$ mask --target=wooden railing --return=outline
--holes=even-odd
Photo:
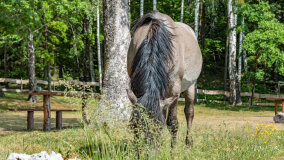
[[[29,91],[24,89],[23,90],[23,85],[27,85],[29,82],[28,80],[16,79],[4,78],[0,78],[0,83],[4,83],[7,82],[21,85],[21,89],[14,89],[0,88],[1,91],[8,92],[18,92]],[[210,95],[224,95],[228,97],[229,97],[230,93],[231,92],[220,90],[209,90],[197,89],[197,93],[199,94]],[[254,96],[254,98],[258,99],[279,98],[284,98],[284,95],[270,94],[263,94],[255,93]],[[98,86],[100,85],[96,82],[84,82],[73,80],[67,80],[65,81],[72,83],[70,84],[75,84],[89,86]],[[254,103],[254,105],[270,106],[274,106],[274,103]],[[51,81],[51,84],[54,86],[52,87],[63,85],[58,81]],[[251,93],[247,92],[242,92],[241,95],[243,97],[251,97]],[[37,83],[47,85],[48,83],[47,81],[39,80],[37,80]],[[210,100],[220,103],[224,103],[224,101]],[[201,99],[198,101],[206,101],[206,99]],[[180,98],[181,101],[184,101],[184,98]],[[247,104],[249,103],[245,103],[243,104]]]

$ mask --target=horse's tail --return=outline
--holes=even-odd
[[[168,26],[162,20],[155,18],[155,12],[152,12],[143,16],[137,23],[134,27],[134,32],[142,26],[149,25],[149,29],[146,36],[142,41],[138,49],[133,62],[131,76],[131,88],[134,93],[138,99],[137,103],[141,104],[145,107],[149,114],[150,118],[156,118],[163,123],[164,119],[161,111],[159,99],[163,99],[166,97],[169,80],[169,66],[173,60],[173,46],[172,42],[173,34],[168,30]]]

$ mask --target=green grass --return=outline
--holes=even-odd
[[[228,105],[214,104],[200,104],[195,106],[195,117],[191,134],[195,143],[190,149],[185,145],[184,141],[186,130],[185,118],[183,112],[184,103],[180,102],[178,109],[179,129],[177,146],[171,150],[170,143],[171,137],[169,132],[165,126],[161,132],[159,137],[160,143],[158,149],[154,149],[150,146],[144,145],[140,146],[138,151],[133,138],[133,134],[126,124],[119,124],[113,127],[106,127],[84,128],[79,123],[80,119],[78,114],[69,114],[63,115],[63,119],[65,126],[63,130],[57,130],[53,129],[51,132],[43,132],[40,130],[42,126],[41,121],[43,120],[39,112],[35,117],[36,130],[29,132],[25,130],[26,123],[25,119],[26,115],[22,113],[7,112],[7,109],[2,108],[5,104],[0,105],[3,111],[0,115],[0,159],[6,159],[9,153],[14,152],[31,154],[40,152],[44,150],[49,152],[54,151],[62,154],[64,158],[68,158],[76,156],[82,159],[138,159],[138,152],[140,159],[175,159],[177,160],[190,159],[266,159],[279,158],[284,156],[284,124],[275,124],[278,129],[271,135],[267,135],[262,138],[253,136],[257,123],[272,124],[273,111],[273,107],[262,107],[256,108],[248,106],[241,106],[233,107]],[[22,101],[26,97],[15,96],[14,94],[8,95],[9,100]],[[65,99],[58,99],[58,103],[65,103]],[[54,114],[52,115],[52,125],[54,129]]]

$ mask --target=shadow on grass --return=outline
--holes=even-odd
[[[10,131],[16,131],[25,132],[29,132],[27,129],[27,115],[25,114],[13,114],[13,112],[8,112],[6,113],[0,113],[0,136],[5,136]],[[76,127],[76,128],[80,127],[80,123],[78,120],[78,118],[64,118],[63,116],[63,120],[62,124],[63,128],[61,129],[67,129]],[[42,131],[43,123],[43,117],[40,115],[35,115],[34,120],[34,130],[32,131]],[[56,126],[56,119],[52,117],[51,120],[51,125],[52,131],[60,131],[55,128]]]
[[[211,103],[198,103],[197,105],[201,106],[202,107],[214,109],[220,110],[231,111],[249,111],[253,112],[270,111],[274,111],[274,106],[257,106],[243,105],[233,106],[228,104],[224,104],[209,102]],[[179,105],[184,106],[185,104],[185,102],[181,101],[180,100]],[[281,107],[278,107],[278,108],[280,112]]]

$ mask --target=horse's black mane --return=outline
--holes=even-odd
[[[132,65],[131,80],[131,88],[138,100],[137,103],[141,104],[145,107],[149,114],[150,118],[157,118],[160,122],[164,122],[164,118],[161,111],[159,101],[160,98],[163,99],[166,97],[168,87],[169,79],[169,66],[173,60],[173,55],[172,50],[173,46],[172,41],[173,35],[167,28],[169,27],[161,20],[156,18],[155,15],[158,12],[152,12],[143,16],[136,24],[133,28],[133,32],[136,32],[139,27],[146,25],[150,25],[148,32],[146,36],[142,42],[136,54]]]

